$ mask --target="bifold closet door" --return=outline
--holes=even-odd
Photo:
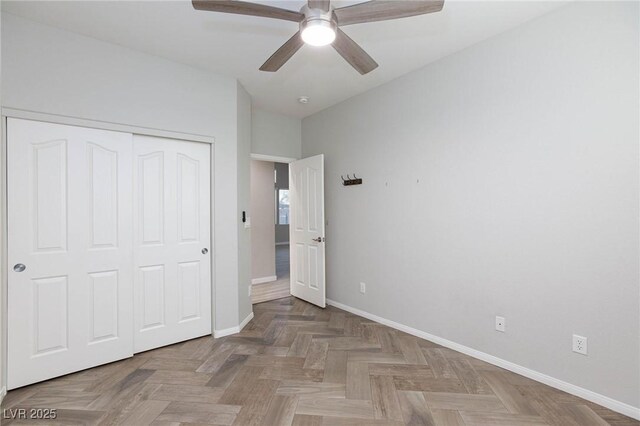
[[[134,144],[134,326],[135,353],[201,336],[211,334],[210,162],[210,146],[206,144],[153,137],[134,135]]]
[[[132,231],[132,134],[122,133],[9,118],[7,122],[8,236],[8,385],[11,389],[131,356],[133,352]]]

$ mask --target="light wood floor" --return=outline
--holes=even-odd
[[[290,290],[289,245],[276,245],[276,270],[277,280],[272,282],[252,285],[252,303],[255,304],[278,299],[290,296]]]
[[[264,302],[289,297],[290,295],[290,279],[288,276],[273,282],[252,285],[252,303],[256,304]]]
[[[276,273],[278,280],[284,279],[289,277],[290,273],[290,247],[287,243],[286,245],[276,245],[275,251],[276,253]]]
[[[402,424],[447,425],[617,425],[636,425],[640,423],[609,410],[467,356],[331,307],[324,310],[293,298],[287,298],[254,306],[255,317],[240,334],[219,339],[201,338],[137,355],[129,359],[9,392],[2,408],[58,408],[57,424],[193,425],[197,424],[236,425],[398,425]],[[2,424],[19,424],[4,420]],[[48,422],[32,422],[41,425]]]

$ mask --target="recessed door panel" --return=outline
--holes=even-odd
[[[178,233],[180,242],[198,242],[199,232],[200,206],[199,193],[199,161],[181,154],[177,155],[178,177],[177,187],[178,209]]]
[[[306,260],[305,251],[306,247],[304,243],[297,243],[295,246],[295,264],[294,262],[296,272],[295,277],[295,282],[301,285],[306,285],[306,271],[305,258]]]
[[[90,248],[112,248],[118,246],[118,183],[117,152],[93,143],[87,144],[88,158],[89,192],[89,208],[91,220],[90,229]]]
[[[32,154],[33,162],[30,168],[32,180],[33,211],[29,212],[34,218],[34,251],[41,252],[66,250],[67,244],[67,224],[68,220],[67,213],[67,155],[66,151],[67,141],[63,139],[49,142],[32,143]]]
[[[34,315],[33,326],[33,355],[40,356],[51,352],[64,350],[68,349],[68,277],[63,276],[59,277],[33,279],[33,291],[34,295],[33,308]]]
[[[309,272],[308,275],[308,287],[314,289],[318,289],[319,285],[318,280],[318,246],[308,246],[308,268]]]
[[[155,265],[140,268],[139,280],[142,292],[142,299],[141,308],[142,322],[141,331],[164,326],[165,302],[165,287],[164,266],[160,265]]]
[[[11,389],[127,357],[133,355],[132,274],[132,135],[123,133],[8,118],[7,123],[7,152],[8,246],[8,385]]]
[[[318,216],[319,212],[317,207],[318,197],[317,191],[318,187],[318,171],[310,167],[307,170],[308,177],[307,184],[307,204],[308,202],[307,213],[308,217],[307,222],[307,232],[318,232]]]
[[[103,272],[89,273],[89,305],[91,310],[90,315],[90,337],[89,344],[95,344],[110,339],[114,339],[118,337],[118,271],[107,271]]]
[[[149,154],[138,157],[138,178],[139,190],[137,200],[139,207],[140,217],[139,230],[141,233],[141,243],[147,245],[155,245],[163,243],[164,226],[164,152],[154,152]]]
[[[200,262],[183,262],[178,265],[178,283],[180,307],[179,318],[180,322],[199,318],[200,311],[199,306],[199,294],[201,277],[200,276]]]
[[[306,202],[301,203],[303,204],[298,205],[293,209],[294,213],[293,217],[295,218],[294,224],[294,228],[298,231],[304,231],[307,223],[306,218],[306,212],[307,207]],[[294,173],[294,183],[295,187],[303,188],[306,184],[305,173],[306,175],[306,170],[300,169]]]

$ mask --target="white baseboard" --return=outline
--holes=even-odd
[[[219,338],[238,333],[240,331],[238,326],[219,330],[214,330],[214,338]]]
[[[248,323],[254,317],[254,313],[252,311],[238,326],[232,327],[225,329],[218,330],[214,330],[214,338],[219,338],[239,333]]]
[[[7,393],[6,387],[2,387],[0,390],[0,404],[1,404],[3,400]]]
[[[257,278],[252,279],[251,282],[252,285],[266,283],[270,282],[277,281],[277,276],[273,275],[275,276],[269,276]]]
[[[284,242],[276,242],[275,245],[278,246],[284,245],[288,245],[291,243],[288,241]]]
[[[242,331],[242,330],[254,317],[254,313],[252,312],[240,323],[238,332]]]
[[[460,344],[378,316],[329,299],[327,299],[327,304],[407,333],[430,341],[513,372],[600,405],[640,421],[640,407],[635,407],[589,390],[555,378],[494,356]]]

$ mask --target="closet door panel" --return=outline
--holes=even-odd
[[[8,290],[8,384],[11,389],[131,356],[133,352],[133,287],[132,228],[132,135],[123,133],[9,118],[7,122],[8,236],[9,283]]]
[[[211,334],[210,164],[210,146],[206,144],[136,135],[134,139],[134,229],[135,305],[135,351],[139,352],[205,335]]]

